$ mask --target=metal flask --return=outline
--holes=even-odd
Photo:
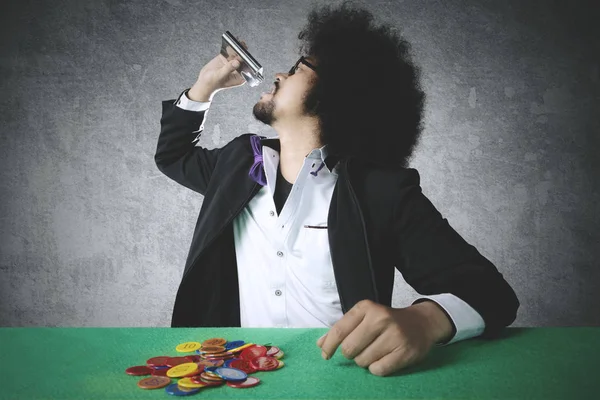
[[[263,68],[256,60],[230,32],[226,31],[222,36],[222,45],[220,53],[228,60],[233,56],[238,55],[242,61],[240,66],[237,70],[240,74],[251,87],[255,87],[264,81]]]

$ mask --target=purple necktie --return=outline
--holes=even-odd
[[[249,176],[256,182],[263,186],[267,185],[266,184],[266,178],[263,163],[262,148],[261,139],[258,135],[254,135],[250,137],[251,145],[253,151],[254,157],[254,162],[249,172]]]

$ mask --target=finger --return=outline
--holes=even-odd
[[[327,333],[324,334],[324,335],[320,337],[317,341],[317,346],[320,347],[321,347],[324,340],[327,335]]]
[[[419,358],[415,352],[411,351],[399,351],[393,351],[387,354],[378,360],[369,365],[369,370],[372,374],[380,376],[385,376],[395,372],[401,369],[409,366],[415,363]]]
[[[338,321],[333,325],[327,334],[321,346],[323,358],[328,359],[333,355],[338,347],[342,342],[362,321],[365,315],[365,304],[362,300],[353,307]]]
[[[353,358],[356,364],[364,368],[381,359],[388,354],[395,352],[402,353],[406,351],[404,338],[392,333],[393,331],[384,328],[377,337],[366,346]],[[366,321],[364,324],[367,325]]]
[[[360,354],[362,354],[377,338],[381,336],[383,329],[370,321],[369,317],[367,314],[362,322],[342,341],[341,346],[342,355],[348,359],[353,359]],[[374,361],[381,357],[380,356],[372,360]],[[369,364],[360,365],[365,367]]]

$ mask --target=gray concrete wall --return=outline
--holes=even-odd
[[[286,72],[298,56],[296,35],[305,22],[309,1],[141,1],[24,0],[1,3],[0,243],[0,326],[168,326],[175,294],[181,277],[202,197],[168,179],[157,170],[153,158],[160,128],[161,100],[171,99],[193,84],[201,67],[218,53],[225,29],[244,40],[264,67],[268,83],[277,71]],[[600,325],[598,284],[600,280],[599,144],[600,79],[598,14],[590,2],[566,2],[501,0],[439,1],[362,1],[380,21],[395,24],[412,43],[428,97],[425,131],[412,165],[421,172],[423,190],[456,230],[494,263],[514,287],[522,303],[515,326]],[[216,94],[201,143],[208,148],[220,147],[239,134],[250,132],[271,135],[275,132],[254,120],[250,111],[266,86],[245,87]],[[407,306],[418,295],[397,276],[393,306]]]

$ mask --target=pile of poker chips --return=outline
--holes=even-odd
[[[260,371],[270,371],[282,368],[284,363],[281,359],[284,355],[283,351],[275,346],[261,345],[239,341],[230,342],[222,338],[214,338],[201,342],[186,342],[177,346],[176,351],[182,353],[195,351],[195,355],[176,357],[163,356],[153,357],[147,360],[146,365],[130,367],[125,372],[130,375],[136,376],[153,375],[139,381],[137,386],[143,389],[153,389],[164,388],[168,394],[179,396],[191,395],[197,393],[203,388],[220,386],[226,383],[229,387],[238,388],[247,388],[256,386],[260,383],[260,379],[249,375]],[[178,378],[177,383],[172,383],[171,378]]]

